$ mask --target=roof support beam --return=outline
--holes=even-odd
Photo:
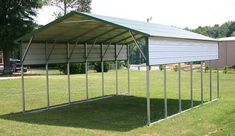
[[[140,40],[146,36],[142,36],[138,38],[136,38],[136,41]],[[133,40],[127,43],[128,44],[132,44],[134,41]]]
[[[71,58],[77,45],[77,42],[76,42],[72,49],[71,53],[69,55],[68,59],[71,60]]]
[[[123,31],[125,32],[122,32],[111,37],[101,42],[102,43],[108,42],[109,41],[115,38],[120,36],[121,35],[126,34],[124,33],[128,33],[128,31]]]
[[[56,39],[53,44],[53,46],[49,54],[48,53],[48,57],[47,55],[46,58],[47,64],[50,59],[52,53],[53,53],[56,43]],[[45,45],[47,46],[47,41]],[[45,48],[47,48],[46,46]]]
[[[128,36],[114,43],[119,43],[126,40],[133,37],[130,36]],[[138,35],[139,34],[134,34],[134,36]]]
[[[102,58],[104,58],[104,56],[105,56],[107,51],[111,44],[112,43],[108,44],[107,48],[105,50],[104,54],[102,54]]]
[[[88,58],[91,52],[91,51],[93,48],[96,42],[96,39],[95,42],[94,42],[89,50],[88,55],[87,53],[87,58]]]
[[[142,56],[144,57],[145,61],[147,61],[146,57],[143,52],[135,38],[131,31],[129,31],[130,34],[132,38],[139,50]]]
[[[117,56],[116,54],[116,58],[118,58],[120,53],[121,53],[122,50],[124,46],[123,44],[120,50],[119,49]]]
[[[72,38],[67,41],[73,41],[83,36],[88,34],[89,33],[94,31],[104,26],[106,24],[101,24],[103,25],[99,25],[94,28],[90,29],[87,31],[83,33],[73,37],[74,38]]]
[[[30,40],[28,44],[24,53],[22,57],[21,65],[22,65],[24,61],[30,47],[33,39],[33,35],[30,39]]]
[[[100,35],[95,36],[85,41],[84,43],[86,43],[94,39],[97,39],[115,30],[119,28],[113,28],[109,30],[100,34]]]

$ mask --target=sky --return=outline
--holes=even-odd
[[[137,20],[146,22],[148,18],[152,17],[151,23],[155,23],[159,24],[170,25],[182,28],[188,27],[192,29],[196,28],[199,26],[204,26],[209,25],[211,26],[215,24],[222,24],[228,21],[235,21],[235,0],[93,0],[91,5],[92,9],[91,13],[95,14],[123,18]],[[55,7],[45,6],[37,12],[39,13],[36,19],[37,23],[44,25],[54,20],[53,12],[57,10]]]

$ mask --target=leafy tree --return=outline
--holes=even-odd
[[[214,38],[219,38],[232,36],[234,34],[232,34],[235,30],[235,21],[229,21],[231,22],[227,22],[221,25],[215,24],[217,25],[211,26],[204,26],[206,27],[199,26],[198,28],[191,30],[191,31],[207,36]]]
[[[228,29],[229,29],[226,36],[228,37],[233,35],[232,34],[235,30],[235,22],[233,22],[229,25]]]
[[[18,48],[18,45],[13,42],[14,40],[27,33],[31,31],[36,26],[34,22],[33,23],[33,19],[37,14],[37,10],[35,9],[41,8],[42,4],[43,4],[42,0],[0,0],[0,46],[0,50],[3,50],[4,56],[4,72],[5,74],[10,73],[10,64],[9,60],[10,54],[14,49]]]
[[[54,6],[59,8],[59,11],[54,13],[56,17],[60,17],[60,16],[64,15],[70,11],[74,10],[80,12],[90,12],[91,10],[91,5],[90,7],[92,0],[48,0],[46,1],[47,5],[49,5]]]
[[[235,36],[235,30],[231,35],[231,36]]]

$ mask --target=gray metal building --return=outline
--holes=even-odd
[[[217,67],[221,69],[222,69],[226,66],[231,67],[235,67],[235,37],[225,37],[227,38],[222,38],[218,39],[219,41],[219,57],[218,61],[207,61],[206,64],[211,68],[216,69]]]

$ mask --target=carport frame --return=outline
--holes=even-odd
[[[88,51],[87,50],[87,43],[84,44],[85,49],[84,53],[86,74],[86,100],[82,100],[71,102],[70,79],[70,59],[72,55],[74,50],[76,47],[78,42],[77,41],[72,49],[72,51],[70,54],[70,44],[68,41],[66,45],[67,49],[67,71],[68,91],[68,103],[61,104],[57,105],[50,105],[50,101],[49,80],[48,67],[51,54],[54,50],[54,48],[56,44],[56,40],[54,40],[52,49],[51,49],[49,54],[47,54],[47,41],[45,41],[45,56],[46,62],[45,66],[46,74],[46,91],[47,103],[47,107],[45,108],[35,109],[28,111],[26,111],[25,93],[24,78],[24,73],[22,69],[23,69],[24,65],[24,60],[30,47],[32,43],[33,37],[31,37],[31,38],[24,53],[21,58],[21,78],[22,102],[22,110],[24,114],[28,113],[44,111],[45,110],[53,109],[58,107],[70,105],[70,104],[75,103],[87,102],[95,100],[97,100],[93,98],[89,99],[88,92],[89,92],[88,85],[88,61],[87,59],[90,51]],[[103,54],[103,43],[101,43],[101,59],[102,79],[102,97],[97,97],[97,99],[103,99],[111,97],[112,96],[108,96],[108,97],[104,95],[104,83],[103,58],[105,55],[107,50],[111,44],[111,42],[110,43]],[[118,45],[115,45],[115,63],[116,69],[115,67],[116,73],[116,95],[119,95],[118,90],[118,78],[117,67],[118,69],[117,59],[124,45],[122,45],[121,49],[120,49],[117,54],[116,46]],[[127,68],[128,74],[127,73],[128,79],[128,91],[126,94],[130,95],[130,73],[129,54],[129,45],[131,44],[127,44],[127,54],[127,64],[128,70]],[[91,50],[92,48],[95,44],[95,41],[92,45]],[[130,30],[129,29],[130,34],[132,34]],[[112,39],[109,39],[109,41],[112,41]]]
[[[125,44],[127,47],[127,51],[128,73],[128,92],[127,94],[131,95],[130,88],[130,72],[129,59],[130,55],[129,50],[129,44],[134,43],[138,48],[146,63],[146,84],[147,116],[147,125],[151,125],[160,121],[151,122],[150,113],[150,76],[149,53],[149,37],[150,35],[133,29],[108,22],[98,18],[92,18],[121,28],[126,29],[126,30],[99,43],[102,46],[101,51],[101,58],[102,80],[102,97],[99,97],[98,99],[107,98],[107,96],[104,96],[104,91],[103,58],[103,44],[109,42],[111,43],[114,38],[123,34],[128,33],[130,34],[130,37],[125,37],[117,42],[121,42],[131,38],[133,40]],[[68,104],[66,104],[55,106],[50,106],[49,93],[49,88],[48,65],[48,60],[46,60],[46,78],[47,104],[47,108],[39,110],[46,110],[57,107],[64,106],[74,103],[87,102],[87,101],[96,100],[96,99],[89,99],[88,92],[88,61],[87,59],[89,54],[87,51],[87,41],[92,41],[101,35],[105,35],[115,29],[111,29],[97,36],[92,39],[87,40],[84,44],[85,49],[84,54],[86,70],[86,95],[87,99],[81,101],[71,102],[70,89],[70,70],[69,72],[70,64],[70,49],[69,44],[75,40],[76,40],[75,48],[80,37],[77,36],[67,41],[66,40],[67,48],[67,65],[68,87]],[[64,19],[72,15],[72,14],[61,18],[41,29],[36,30],[36,31],[24,36],[16,41],[23,43],[22,42],[24,38],[30,37],[30,39],[24,54],[21,55],[21,80],[23,107],[23,113],[26,113],[25,106],[25,102],[24,79],[24,74],[23,70],[24,64],[24,60],[31,45],[33,39],[34,34],[43,30],[57,22],[59,22]],[[162,64],[164,65],[164,99],[165,119],[171,118],[176,115],[168,116],[167,113],[167,85],[166,76],[167,78],[166,64]],[[178,63],[179,69],[178,80],[179,90],[178,88],[179,94],[179,114],[184,112],[181,108],[181,71],[180,73],[181,67],[180,63]],[[192,65],[191,61],[190,68],[190,78],[191,106],[191,110],[193,107],[193,96]],[[117,61],[118,56],[116,50],[116,45],[115,48],[115,53],[116,75],[116,95],[118,95],[118,82]],[[146,55],[140,47],[141,45],[137,41],[143,38],[147,47]],[[203,96],[203,76],[202,72],[203,68],[201,62],[201,100],[202,104],[204,103]],[[212,93],[211,68],[210,70],[209,78],[210,82],[210,101],[215,101],[212,98]],[[217,68],[217,99],[219,96],[219,72]],[[141,34],[142,36],[138,38],[134,38],[136,34]],[[82,34],[86,34],[91,32],[90,29]],[[93,29],[98,29],[102,26],[98,26]],[[56,43],[57,38],[53,39]],[[46,45],[48,41],[45,41],[45,47]],[[114,45],[119,44],[117,43],[113,43]],[[80,14],[86,16],[88,15]],[[35,112],[35,110],[32,111]]]

